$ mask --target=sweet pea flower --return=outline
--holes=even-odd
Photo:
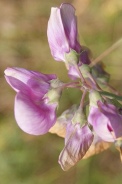
[[[109,142],[113,142],[118,138],[122,136],[122,116],[119,112],[117,108],[113,105],[112,104],[104,103],[100,101],[97,102],[98,106],[94,106],[94,105],[90,107],[90,110],[88,118],[88,122],[92,125],[94,130],[99,137],[100,137],[105,141]]]
[[[77,22],[75,14],[75,10],[73,6],[69,4],[65,3],[64,3],[58,8],[51,8],[51,13],[50,18],[48,22],[47,35],[51,53],[55,60],[60,61],[64,61],[65,63],[65,54],[70,52],[72,50],[76,51],[78,53],[82,52],[81,51],[81,47],[79,43],[77,38],[78,36],[77,26]]]
[[[77,111],[75,113],[72,111],[74,109],[71,109],[72,113],[74,113],[70,116],[70,114],[69,117],[66,110],[66,117],[68,121],[66,128],[65,144],[64,148],[60,154],[59,157],[59,163],[64,171],[66,171],[76,164],[78,161],[82,159],[88,150],[91,145],[93,141],[94,136],[93,135],[87,124],[81,125],[83,123],[82,120],[84,121],[84,117],[82,117],[82,115],[84,116],[81,111],[81,113],[80,114],[80,109],[77,109]],[[70,121],[70,117],[71,117],[73,116],[73,118]],[[62,118],[64,119],[64,113]]]
[[[5,77],[10,86],[17,92],[17,94],[15,98],[15,107],[14,105],[15,117],[16,121],[20,128],[27,133],[35,135],[39,135],[47,133],[49,129],[53,126],[56,121],[56,108],[58,104],[58,101],[60,97],[60,91],[55,88],[52,87],[57,85],[56,84],[58,79],[57,79],[56,75],[50,74],[46,75],[38,72],[26,70],[27,69],[12,67],[14,68],[7,68],[5,71]]]

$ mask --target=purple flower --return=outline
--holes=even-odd
[[[15,108],[14,106],[15,114],[15,118],[20,128],[24,131],[30,134],[37,135],[43,134],[47,133],[49,129],[53,126],[56,120],[56,115],[55,111],[58,104],[58,97],[60,97],[60,92],[51,87],[54,85],[57,79],[58,78],[54,75],[47,75],[40,73],[20,68],[7,68],[5,71],[5,77],[7,81],[10,85],[17,93],[16,97],[15,98]]]
[[[88,119],[88,122],[92,125],[94,130],[98,136],[102,138],[104,141],[113,142],[118,138],[122,136],[122,116],[119,112],[118,110],[114,105],[101,102],[102,101],[98,101],[98,107],[94,106],[92,106],[90,107],[90,111]]]
[[[80,53],[81,49],[81,47],[77,39],[78,34],[77,29],[77,22],[75,14],[75,10],[73,6],[69,4],[63,3],[65,4],[61,4],[60,8],[54,8],[54,7],[51,9],[51,13],[50,18],[48,24],[47,32],[48,40],[51,51],[51,53],[55,60],[60,61],[65,61],[65,54],[70,52],[70,50],[74,50],[78,53]]]
[[[70,123],[68,123],[66,131],[65,143],[65,147],[64,148],[60,154],[59,159],[59,164],[61,165],[62,169],[66,171],[76,164],[77,162],[83,158],[93,141],[93,137],[94,137],[91,131],[87,125],[85,125],[81,127],[79,123],[74,124]]]

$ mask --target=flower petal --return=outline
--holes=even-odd
[[[30,88],[36,96],[40,97],[40,98],[44,96],[44,94],[48,92],[48,90],[50,87],[50,82],[52,79],[56,79],[56,75],[50,74],[43,74],[38,72],[32,71],[27,70],[22,68],[12,67],[14,68],[7,68],[5,71],[5,77],[10,86],[16,91],[25,91],[23,90],[24,86],[25,86]]]
[[[24,68],[13,67],[11,68],[7,68],[4,72],[6,77],[7,75],[8,77],[10,76],[19,80],[26,84],[28,84],[28,83],[31,78],[39,81],[39,80],[43,82],[47,82],[53,79],[56,79],[56,75],[52,74],[46,74],[46,75],[41,73],[29,70],[24,69]]]
[[[90,109],[90,112],[88,118],[88,122],[92,125],[94,130],[97,134],[99,136],[105,141],[110,142],[114,142],[115,139],[114,138],[111,132],[110,130],[109,132],[109,129],[108,124],[110,123],[108,118],[101,112],[100,111],[97,107],[92,106]]]
[[[17,79],[13,77],[9,76],[5,76],[5,78],[9,85],[17,92],[19,92],[21,90],[26,91],[28,88],[24,83]]]
[[[51,8],[51,13],[50,18],[48,22],[47,35],[49,44],[51,51],[51,53],[55,60],[60,61],[62,60],[65,61],[64,56],[64,54],[70,51],[69,45],[66,37],[62,21],[61,16],[61,10],[58,8]]]
[[[105,104],[99,101],[98,104],[99,107],[101,111],[109,120],[108,126],[109,126],[114,133],[116,138],[118,138],[122,136],[122,115],[120,114],[119,113],[117,109],[114,105],[110,104]]]
[[[65,33],[69,43],[70,48],[78,52],[80,52],[81,47],[77,40],[78,33],[77,30],[77,20],[75,14],[75,8],[71,5],[67,3],[63,3],[60,7],[61,13],[62,22],[64,27]]]
[[[68,76],[73,80],[77,80],[75,79],[80,78],[79,74],[75,66],[70,66],[68,72]]]
[[[32,94],[28,94],[28,95],[21,92],[19,92],[16,97],[15,100],[15,117],[18,124],[21,129],[27,133],[35,135],[39,135],[47,133],[49,129],[53,126],[56,120],[56,113],[55,115],[56,104],[51,105],[44,103],[44,101],[39,102],[34,99],[35,98],[30,95]]]

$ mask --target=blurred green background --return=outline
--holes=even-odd
[[[4,78],[4,70],[8,67],[16,66],[47,73],[56,73],[61,80],[68,81],[67,73],[63,63],[54,61],[50,53],[46,34],[47,24],[52,6],[58,6],[63,2],[60,0],[0,0],[0,95],[0,175],[0,183],[3,184],[70,184],[109,184],[120,184],[122,180],[122,166],[120,161],[119,154],[114,148],[112,148],[98,155],[85,160],[80,161],[77,165],[67,172],[62,171],[58,163],[57,163],[59,154],[64,145],[64,140],[57,136],[49,133],[38,137],[29,135],[21,131],[17,125],[14,118],[14,100],[15,92],[9,87]],[[88,46],[92,50],[93,58],[95,58],[115,42],[122,37],[122,0],[65,0],[75,6],[78,20],[79,37],[81,44]],[[122,45],[102,60],[106,66],[106,70],[111,74],[111,78],[110,82],[114,87],[122,92]],[[76,89],[71,94],[69,90],[64,91],[59,112],[60,113],[74,103],[78,101],[81,95]]]

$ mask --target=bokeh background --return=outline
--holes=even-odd
[[[9,87],[4,78],[4,70],[8,67],[17,66],[32,70],[36,70],[45,73],[56,73],[61,80],[65,81],[69,81],[66,70],[62,62],[59,63],[53,60],[48,45],[46,31],[51,7],[58,6],[63,2],[60,0],[0,0],[0,183],[5,184],[68,184],[109,184],[107,183],[116,184],[114,183],[120,184],[122,180],[122,166],[120,161],[119,154],[114,147],[88,159],[80,161],[77,165],[67,172],[62,171],[57,162],[59,154],[64,145],[64,140],[56,135],[48,133],[48,134],[41,136],[31,136],[21,131],[17,125],[14,118],[14,100],[15,92]],[[93,58],[95,58],[114,43],[122,37],[122,0],[65,0],[65,2],[71,3],[75,6],[78,19],[79,36],[80,42],[90,48],[93,54]],[[122,45],[102,60],[104,61],[107,70],[111,75],[110,83],[118,90],[122,91]],[[74,103],[77,103],[81,95],[79,91],[74,90],[70,94],[70,90],[66,90],[63,94],[60,107],[58,113],[60,113]]]

